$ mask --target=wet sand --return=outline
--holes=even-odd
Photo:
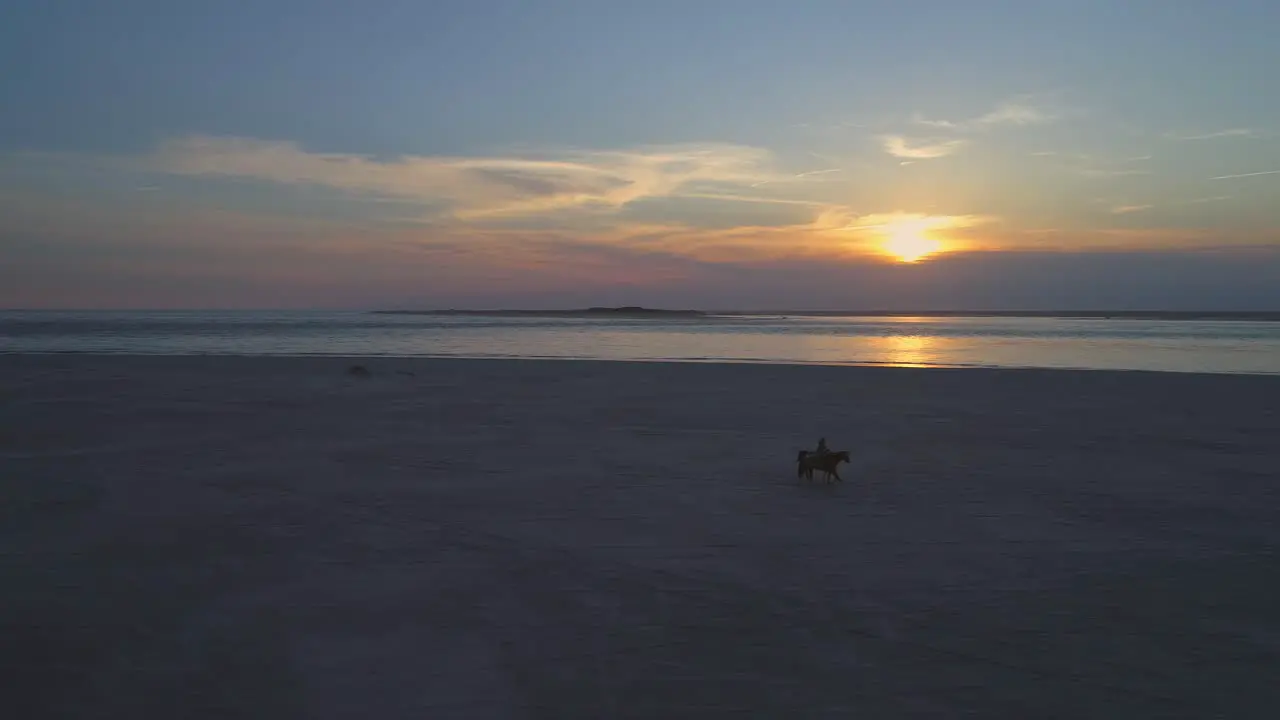
[[[1270,718],[1280,696],[1280,377],[1065,371],[939,370],[606,362],[0,355],[0,608],[3,660],[14,717],[496,718],[759,717]],[[837,486],[796,483],[794,454],[822,437],[854,457]],[[344,374],[352,362],[368,367],[369,379]]]

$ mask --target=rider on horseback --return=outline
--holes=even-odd
[[[797,457],[797,477],[812,479],[814,470],[821,470],[828,479],[842,480],[836,469],[841,462],[850,463],[848,451],[831,452],[827,446],[825,439],[820,437],[816,451],[800,450]]]

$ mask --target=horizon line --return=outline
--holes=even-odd
[[[1231,310],[1219,309],[1068,309],[966,309],[960,310],[926,309],[897,310],[885,309],[829,309],[763,308],[723,309],[667,308],[633,305],[560,308],[401,309],[389,308],[222,308],[0,308],[0,313],[79,313],[94,314],[117,313],[218,313],[239,314],[262,313],[334,313],[432,315],[537,315],[642,316],[647,314],[659,319],[673,315],[708,317],[713,316],[859,317],[919,317],[952,318],[1013,317],[1038,318],[1212,320],[1241,320],[1280,321],[1280,309]]]

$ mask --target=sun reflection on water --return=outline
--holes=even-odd
[[[886,364],[904,367],[921,367],[936,364],[931,348],[937,338],[921,335],[889,335],[875,338]]]

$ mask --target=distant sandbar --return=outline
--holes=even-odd
[[[803,317],[850,317],[1015,318],[1107,319],[1186,321],[1255,321],[1280,322],[1280,311],[1211,311],[1117,310],[934,310],[908,311],[878,310],[743,310],[709,311],[689,309],[659,309],[636,306],[619,307],[593,307],[581,309],[509,309],[475,310],[450,309],[440,310],[375,310],[375,314],[403,315],[565,317],[686,318],[772,316]]]
[[[637,306],[623,307],[593,307],[582,309],[558,310],[528,310],[508,309],[486,310],[461,310],[457,309],[437,310],[385,310],[373,311],[377,314],[471,316],[519,316],[542,317],[585,317],[598,316],[621,317],[701,317],[707,314],[697,310],[676,310],[648,308]]]

